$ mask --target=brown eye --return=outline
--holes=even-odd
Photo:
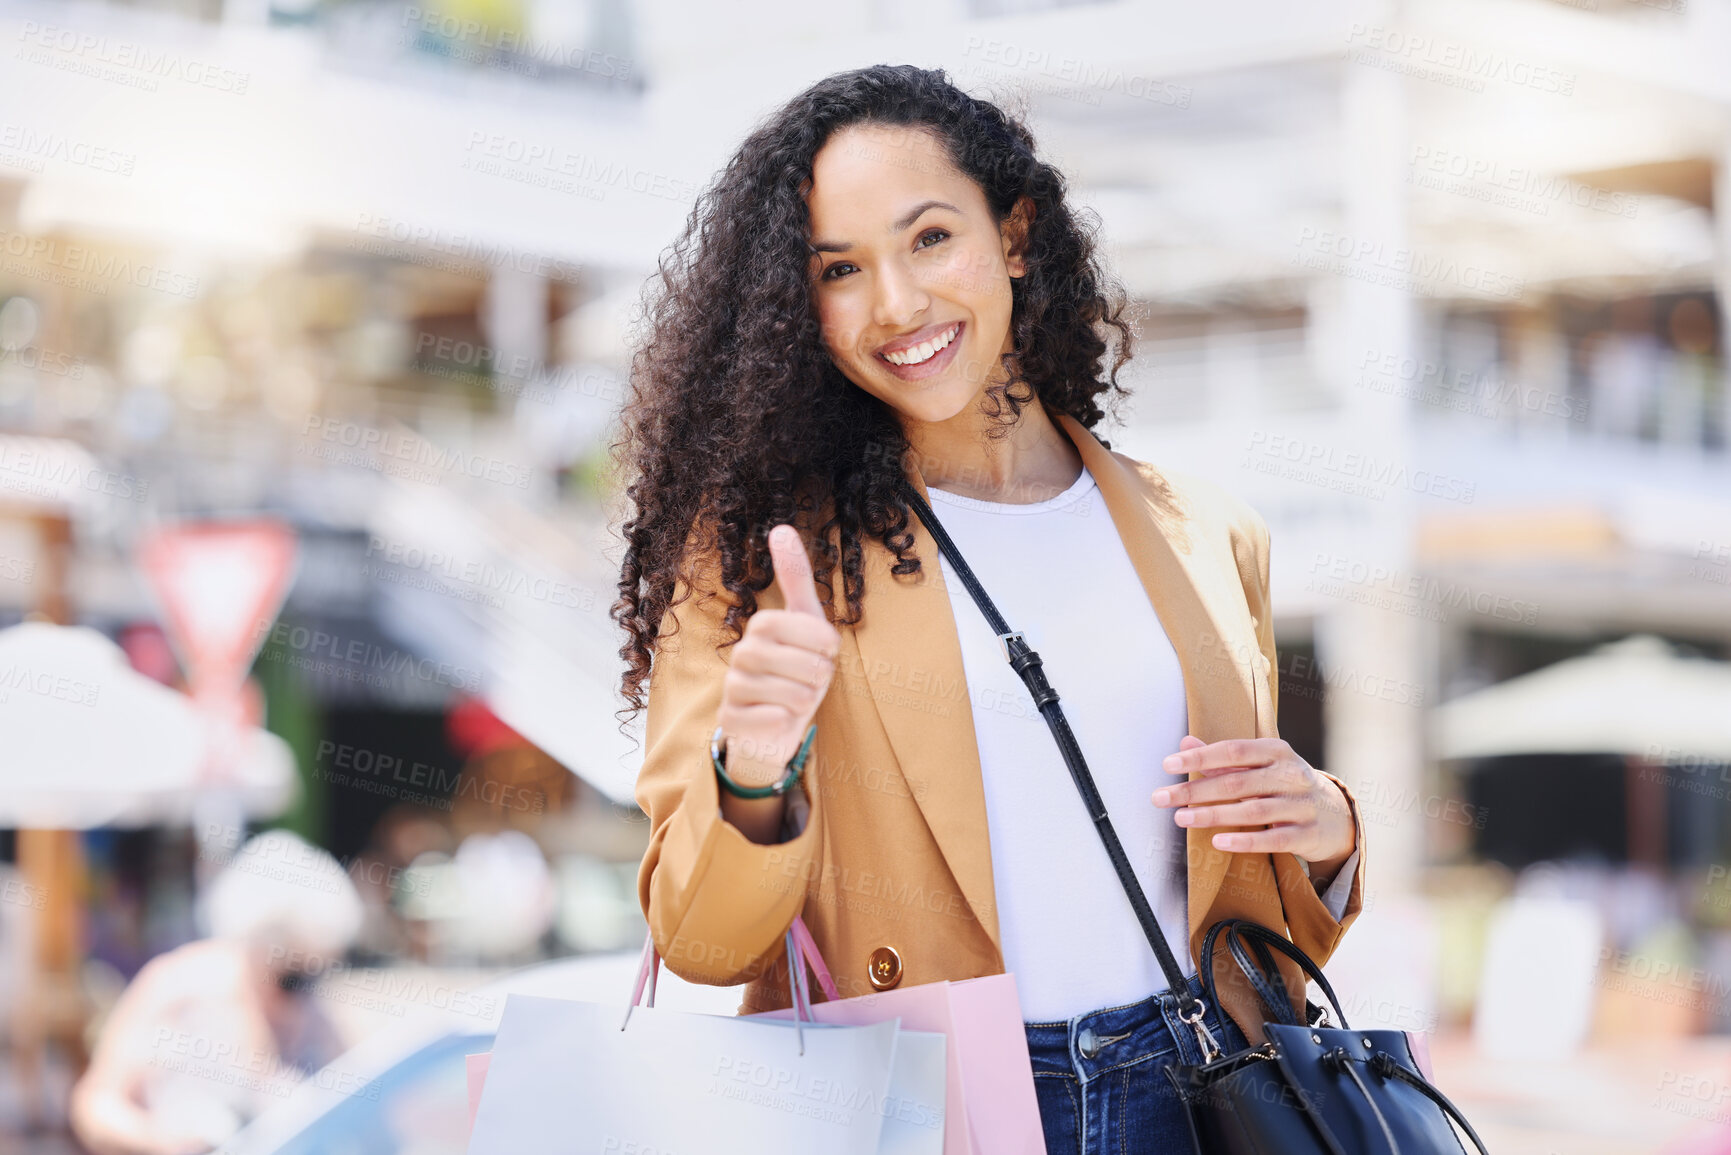
[[[835,280],[846,274],[837,270],[855,271],[857,267],[847,262],[837,262],[825,268],[821,275],[821,280]]]
[[[922,233],[916,243],[916,248],[924,248],[948,238],[950,234],[945,230],[933,228]]]

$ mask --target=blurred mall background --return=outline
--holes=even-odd
[[[609,425],[623,394],[639,293],[702,188],[758,117],[821,75],[878,61],[921,63],[1020,109],[1092,210],[1140,320],[1131,399],[1108,437],[1130,455],[1210,477],[1254,503],[1271,525],[1283,736],[1357,789],[1370,848],[1367,910],[1330,968],[1355,1022],[1430,1031],[1438,1076],[1497,1152],[1731,1152],[1731,400],[1724,339],[1731,264],[1731,3],[1726,0],[1326,0],[1320,3],[1025,0],[421,0],[163,0],[4,3],[0,29],[0,628],[0,721],[0,1147],[73,1152],[67,1102],[120,992],[148,961],[207,933],[198,898],[252,832],[282,827],[336,858],[366,914],[351,944],[311,974],[371,1092],[307,1105],[287,1072],[266,1090],[276,1113],[233,1150],[461,1151],[461,1043],[498,1020],[487,984],[527,966],[579,997],[623,997],[618,962],[643,936],[632,880],[647,829],[631,803],[633,740],[618,729]],[[188,1073],[180,1036],[141,1061]],[[316,1143],[304,1128],[323,1111],[342,1125]],[[221,757],[198,754],[205,727],[222,727]]]

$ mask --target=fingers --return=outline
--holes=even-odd
[[[823,617],[823,611],[815,586],[811,564],[798,533],[791,525],[776,525],[770,532],[768,540],[775,582],[783,597],[787,610],[809,616]]]
[[[1308,847],[1310,836],[1309,828],[1296,825],[1282,825],[1259,831],[1214,834],[1211,845],[1217,850],[1236,853],[1294,853],[1303,856]]]
[[[1177,811],[1174,818],[1181,827],[1255,826],[1276,823],[1309,823],[1315,819],[1314,807],[1307,798],[1275,796],[1249,799],[1218,805],[1193,807]]]
[[[1307,800],[1282,797],[1252,799],[1225,805],[1199,807],[1176,812],[1175,819],[1181,828],[1243,827],[1250,826],[1262,829],[1224,831],[1213,835],[1209,842],[1217,850],[1238,853],[1263,853],[1286,852],[1310,854],[1317,843],[1319,826]]]
[[[1153,793],[1154,805],[1165,807],[1210,804],[1266,795],[1300,795],[1310,793],[1310,783],[1303,767],[1290,763],[1282,762],[1268,766],[1245,770],[1224,771],[1196,780],[1163,787]]]
[[[826,685],[833,675],[834,663],[832,658],[803,648],[785,645],[755,646],[737,653],[731,667],[743,674],[771,676],[810,686]]]
[[[726,675],[725,695],[729,704],[740,706],[772,705],[784,708],[790,720],[814,712],[827,688],[827,682],[819,684],[771,675],[752,674],[733,670]]]
[[[1181,743],[1179,752],[1168,756],[1162,762],[1163,769],[1172,774],[1208,773],[1270,764],[1290,751],[1283,739],[1256,738],[1252,739],[1234,739],[1186,747]]]
[[[1178,807],[1173,818],[1180,828],[1255,827],[1214,833],[1209,841],[1215,850],[1233,853],[1292,853],[1315,860],[1331,856],[1338,845],[1351,846],[1354,833],[1348,821],[1344,839],[1335,835],[1347,810],[1343,795],[1293,751],[1287,742],[1279,738],[1237,739],[1208,743],[1187,734],[1180,744],[1179,751],[1163,760],[1162,767],[1171,773],[1203,776],[1154,790],[1152,801],[1160,807]]]
[[[786,610],[760,610],[748,620],[746,636],[741,639],[739,647],[751,650],[790,646],[833,661],[839,651],[839,631],[824,618]]]

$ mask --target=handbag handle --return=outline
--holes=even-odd
[[[1112,824],[1089,769],[1059,703],[1059,696],[1045,677],[1039,655],[1029,647],[1022,634],[1010,628],[923,497],[904,477],[900,481],[901,494],[930,532],[944,558],[961,581],[1001,644],[1008,663],[1025,685],[1053,735],[1106,852],[1175,997],[1188,989],[1187,979],[1176,960]],[[1179,1017],[1196,1029],[1206,1055],[1220,1050],[1202,1021],[1208,1004],[1196,998],[1189,1013],[1180,1010]]]
[[[1450,1119],[1465,1131],[1481,1155],[1489,1155],[1486,1147],[1470,1123],[1450,1099],[1421,1075],[1408,1069],[1386,1052],[1379,1052],[1372,1064],[1372,1070],[1386,1079],[1398,1078],[1431,1099]]]
[[[1273,961],[1267,946],[1252,938],[1251,944],[1257,955],[1257,966],[1247,958],[1241,940],[1228,932],[1231,920],[1221,920],[1209,929],[1201,949],[1201,957],[1210,964],[1204,978],[1204,987],[1210,998],[1216,997],[1211,990],[1214,979],[1212,964],[1216,943],[1222,934],[1226,934],[1228,946],[1246,979],[1273,1019],[1287,1025],[1298,1025],[1291,1008],[1284,981]]]
[[[1202,945],[1200,970],[1206,997],[1212,1001],[1217,999],[1211,958],[1218,938],[1225,933],[1228,947],[1241,970],[1276,1020],[1288,1025],[1301,1025],[1294,1016],[1283,979],[1266,954],[1268,947],[1278,951],[1296,963],[1309,979],[1316,982],[1333,1009],[1342,1029],[1350,1029],[1334,991],[1316,964],[1301,950],[1284,937],[1253,921],[1241,919],[1229,919],[1215,923],[1209,930]],[[1248,941],[1261,958],[1262,966],[1272,973],[1273,982],[1254,964],[1244,946]]]

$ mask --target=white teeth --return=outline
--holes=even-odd
[[[955,337],[959,327],[953,326],[937,337],[905,350],[885,354],[885,358],[895,365],[916,365],[924,362],[946,347]]]

